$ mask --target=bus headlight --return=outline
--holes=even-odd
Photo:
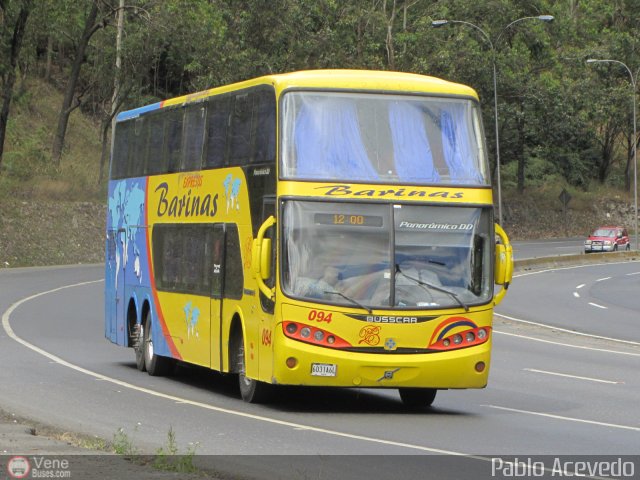
[[[304,324],[286,319],[283,323],[283,332],[286,337],[314,345],[335,348],[345,348],[353,346],[348,342],[334,334],[318,327]]]
[[[295,334],[298,328],[296,324],[292,322],[291,322],[287,324],[285,328],[286,332],[290,334]]]
[[[479,327],[462,331],[443,338],[429,345],[429,349],[433,351],[444,351],[470,347],[476,346],[485,343],[489,338],[491,327]]]

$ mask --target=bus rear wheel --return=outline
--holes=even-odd
[[[247,377],[246,373],[245,348],[242,336],[239,340],[239,344],[237,352],[238,372],[238,380],[241,397],[245,402],[252,403],[266,403],[272,398],[273,392],[273,386],[269,384]]]
[[[437,393],[437,389],[427,388],[400,388],[399,391],[400,397],[405,406],[413,408],[428,407],[432,405]]]
[[[139,371],[146,371],[145,362],[144,333],[145,329],[142,323],[136,325],[134,330],[133,339],[132,337],[134,352],[135,352],[136,366]]]
[[[172,358],[156,355],[154,351],[153,343],[151,333],[151,316],[148,312],[142,327],[143,349],[144,363],[147,373],[152,376],[164,376],[170,374],[173,369],[175,362]]]

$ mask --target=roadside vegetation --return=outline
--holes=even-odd
[[[437,76],[472,85],[480,94],[492,169],[496,167],[491,59],[495,59],[498,75],[501,172],[504,226],[514,239],[546,237],[583,236],[598,224],[617,223],[633,228],[633,156],[631,84],[628,72],[616,63],[586,64],[588,58],[617,59],[638,73],[640,36],[636,27],[640,14],[632,2],[570,2],[497,0],[492,2],[391,0],[341,2],[305,0],[253,1],[160,0],[0,0],[0,247],[0,267],[99,262],[103,261],[106,182],[111,118],[121,110],[263,74],[313,68],[359,68],[408,71]],[[475,30],[458,23],[431,29],[432,19],[460,20],[474,23],[488,34],[495,49]],[[563,189],[572,197],[566,212],[558,198]],[[552,24],[535,20],[542,13],[556,17]],[[532,17],[509,27],[509,22]]]

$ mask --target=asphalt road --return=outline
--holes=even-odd
[[[631,262],[560,270],[518,276],[497,313],[490,385],[485,390],[440,391],[432,409],[421,412],[406,411],[395,391],[283,389],[279,401],[271,405],[247,405],[240,400],[234,384],[222,376],[188,367],[172,378],[154,378],[136,371],[132,351],[111,345],[103,336],[102,266],[0,270],[0,311],[4,313],[1,334],[0,404],[6,410],[75,432],[111,439],[121,430],[139,452],[153,453],[166,444],[171,429],[181,452],[221,455],[258,455],[254,457],[226,457],[227,469],[268,478],[294,478],[293,471],[309,479],[311,464],[318,469],[318,458],[331,459],[320,464],[321,476],[314,471],[313,478],[335,478],[336,471],[351,472],[338,478],[363,478],[365,466],[376,473],[369,478],[423,478],[425,455],[445,462],[434,470],[451,468],[451,454],[470,454],[479,456],[460,460],[454,464],[458,478],[483,478],[496,455],[637,455],[640,442],[640,422],[636,411],[640,400],[640,303],[639,299],[640,263]],[[366,455],[364,463],[345,455]],[[554,330],[538,324],[556,325]],[[590,335],[575,335],[574,329]],[[213,457],[200,457],[204,463]]]
[[[514,259],[519,260],[555,256],[574,255],[584,253],[584,238],[579,238],[575,238],[516,241],[512,242],[514,253]]]

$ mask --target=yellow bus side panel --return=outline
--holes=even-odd
[[[159,307],[165,317],[168,330],[182,359],[188,362],[223,371],[229,370],[228,333],[235,315],[243,324],[245,345],[247,352],[247,375],[258,377],[258,355],[263,345],[258,315],[260,311],[257,285],[251,271],[251,244],[252,238],[251,219],[246,182],[242,168],[230,168],[222,171],[212,170],[153,176],[149,177],[147,209],[150,242],[153,246],[153,226],[157,224],[222,223],[237,225],[240,244],[240,252],[244,275],[244,287],[241,299],[224,299],[220,319],[220,300],[208,296],[180,293],[158,292]]]

